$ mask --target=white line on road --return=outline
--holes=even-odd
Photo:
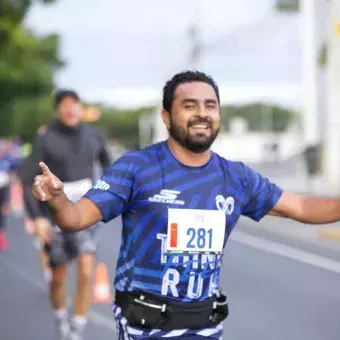
[[[231,235],[231,239],[236,241],[242,244],[264,251],[272,253],[278,255],[303,263],[307,264],[330,271],[335,273],[340,274],[340,262],[330,259],[326,257],[308,252],[279,243],[261,238],[242,232],[238,231],[234,231]]]
[[[19,277],[28,283],[42,291],[46,291],[47,295],[47,290],[46,285],[38,281],[34,278],[23,268],[7,257],[4,261],[0,260],[6,267]],[[88,319],[93,323],[100,326],[103,326],[116,333],[115,321],[112,315],[112,319],[106,316],[102,313],[92,310],[90,310],[88,314]],[[69,306],[72,301],[68,296],[67,303]]]

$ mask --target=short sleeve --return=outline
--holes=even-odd
[[[95,183],[94,187],[87,192],[84,196],[92,201],[98,207],[102,214],[104,222],[107,222],[122,214],[125,211],[130,200],[134,183],[135,172],[134,170],[135,166],[130,162],[128,156],[123,156],[111,165],[100,179]]]
[[[244,176],[243,180],[244,188],[244,205],[242,210],[242,214],[256,221],[261,220],[275,205],[281,196],[283,191],[282,189],[252,169],[243,164],[244,170]]]

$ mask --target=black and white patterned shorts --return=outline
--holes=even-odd
[[[82,254],[92,253],[95,254],[97,250],[98,246],[98,224],[82,231],[72,233],[62,232],[54,227],[50,244],[45,244],[45,249],[49,256],[50,260],[50,264],[52,268],[68,263]]]

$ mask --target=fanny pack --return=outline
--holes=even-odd
[[[121,307],[123,316],[126,318],[130,326],[146,329],[159,329],[165,331],[170,331],[176,329],[199,329],[212,327],[218,324],[225,319],[226,319],[229,313],[227,297],[219,292],[203,301],[197,302],[180,302],[145,293],[140,291],[126,292],[116,291],[115,305]]]

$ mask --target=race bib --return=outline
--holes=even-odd
[[[181,209],[174,209],[169,208],[168,213],[167,252],[178,253],[222,253],[225,235],[226,217],[224,211],[216,210]]]
[[[78,200],[92,187],[92,183],[91,179],[85,179],[81,180],[72,182],[68,182],[64,183],[64,192],[67,197],[70,201],[74,202]]]

